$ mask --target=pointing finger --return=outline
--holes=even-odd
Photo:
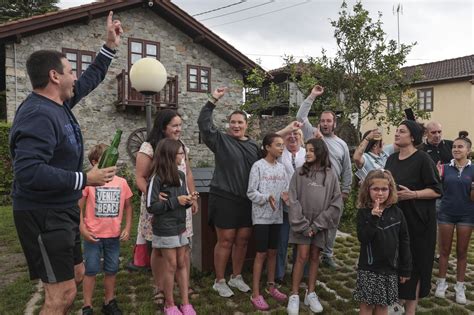
[[[112,23],[113,11],[109,11],[109,13],[107,17],[107,27],[111,27],[112,25]]]

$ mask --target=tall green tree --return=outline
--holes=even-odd
[[[351,118],[356,121],[355,127],[360,130],[362,120],[374,120],[380,125],[392,126],[398,124],[404,117],[403,109],[411,107],[417,117],[425,119],[430,117],[428,113],[418,109],[416,95],[409,89],[411,84],[417,79],[418,75],[407,77],[401,69],[407,57],[415,43],[397,45],[396,40],[387,40],[387,34],[383,31],[382,14],[378,11],[378,18],[374,21],[361,2],[357,2],[349,12],[347,3],[343,1],[338,19],[330,22],[334,29],[334,36],[337,46],[337,51],[334,58],[330,58],[324,49],[320,58],[307,58],[306,67],[298,69],[294,67],[295,62],[291,58],[287,59],[293,81],[297,81],[302,91],[308,91],[316,82],[326,87],[327,94],[320,104],[316,104],[315,111],[320,111],[322,107],[337,110],[343,114],[344,118]]]
[[[337,46],[337,51],[335,57],[329,57],[324,49],[319,57],[309,57],[298,62],[291,56],[284,57],[289,80],[296,83],[303,94],[307,95],[315,83],[325,86],[325,93],[313,105],[312,111],[317,114],[325,109],[331,109],[341,113],[345,121],[352,121],[356,129],[360,130],[362,120],[371,120],[390,129],[390,127],[399,124],[404,118],[404,109],[411,107],[417,117],[423,119],[429,118],[429,113],[419,110],[416,95],[410,88],[410,84],[419,78],[419,72],[409,77],[404,74],[401,68],[415,43],[397,45],[396,41],[387,39],[387,34],[383,31],[382,14],[379,12],[375,21],[359,1],[349,11],[347,3],[343,0],[337,21],[331,21]],[[243,85],[256,90],[260,85],[268,90],[268,82],[261,71],[253,71],[250,79]],[[268,102],[269,97],[265,95],[265,99],[256,102],[264,106],[271,106],[272,102]]]
[[[56,5],[59,3],[59,0],[5,0],[0,7],[0,23],[4,23],[10,21],[42,14],[53,11],[56,11],[60,8]]]

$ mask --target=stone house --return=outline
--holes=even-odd
[[[141,143],[144,134],[133,132],[146,126],[143,97],[130,87],[128,72],[133,63],[143,57],[158,58],[168,71],[168,81],[163,91],[153,101],[156,109],[169,108],[177,110],[183,117],[183,141],[189,146],[193,166],[213,164],[213,155],[200,140],[197,123],[198,112],[208,99],[207,93],[219,86],[227,86],[231,89],[216,109],[214,120],[219,127],[223,127],[228,114],[242,103],[242,89],[235,84],[235,80],[243,80],[246,70],[255,67],[255,63],[170,1],[166,0],[145,1],[141,0],[113,0],[93,3],[55,12],[11,22],[0,25],[0,91],[5,90],[6,102],[2,105],[7,121],[12,122],[16,110],[31,90],[26,70],[26,60],[31,53],[40,49],[51,49],[64,51],[78,75],[88,66],[105,40],[106,16],[110,10],[114,11],[114,18],[121,20],[124,30],[121,45],[104,82],[74,108],[74,112],[82,127],[86,151],[93,145],[101,142],[110,143],[116,128],[123,129],[123,134],[120,149],[120,163],[131,162],[127,149],[136,150],[127,140],[132,136]]]

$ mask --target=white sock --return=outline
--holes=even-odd
[[[459,287],[463,286],[464,284],[464,282],[461,282],[457,281],[456,285]]]
[[[438,278],[438,282],[441,284],[444,284],[446,282],[446,278]]]

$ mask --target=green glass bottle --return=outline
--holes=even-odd
[[[117,129],[112,142],[111,144],[102,155],[99,162],[98,167],[100,169],[109,167],[114,166],[116,165],[119,155],[118,148],[120,143],[122,132],[122,130],[118,129]]]

